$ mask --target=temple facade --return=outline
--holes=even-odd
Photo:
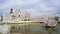
[[[39,18],[34,18],[30,16],[32,15],[28,12],[29,11],[25,12],[24,16],[20,10],[16,10],[14,13],[13,9],[11,9],[9,14],[7,18],[3,19],[3,22],[16,22],[27,21],[41,21],[43,19]]]
[[[20,22],[24,21],[23,22],[28,21],[32,22],[30,21],[37,22],[43,22],[48,23],[46,22],[52,18],[47,17],[49,16],[44,16],[37,18],[32,17],[30,13],[28,11],[23,14],[21,11],[21,10],[12,11],[14,10],[12,9],[11,9],[9,14],[7,18],[3,19],[2,23],[3,22]]]

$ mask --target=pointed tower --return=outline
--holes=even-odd
[[[25,12],[25,18],[30,18],[31,16],[32,15],[28,12]]]
[[[25,12],[25,16],[24,14],[25,18],[24,21],[31,21],[31,14],[29,12]]]
[[[17,19],[22,21],[23,19],[23,18],[22,14],[20,10],[16,10],[15,14],[16,18]]]
[[[9,15],[10,19],[15,19],[15,12],[14,14],[13,9],[10,9],[10,14]]]
[[[13,13],[13,9],[10,9],[10,14]]]
[[[14,15],[13,9],[10,9],[10,16]]]

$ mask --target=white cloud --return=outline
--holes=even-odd
[[[55,16],[56,11],[56,7],[48,7],[48,4],[44,3],[45,2],[41,2],[37,4],[34,5],[36,6],[32,9],[32,8],[28,10],[32,10],[30,12],[32,12],[33,15],[36,16],[48,15],[49,16]]]
[[[1,3],[0,5],[0,9],[3,10],[3,13],[5,10],[6,14],[9,10],[10,8],[17,9],[15,8],[21,9],[22,7],[22,11],[25,12],[24,10],[28,8],[30,9],[28,9],[29,11],[32,15],[32,16],[36,17],[35,16],[48,15],[54,16],[55,15],[57,11],[56,12],[57,8],[56,8],[59,4],[60,6],[59,1],[60,0],[56,1],[58,0],[52,0],[45,2],[45,0],[7,0],[9,1],[5,1],[5,3]],[[51,5],[51,6],[50,7],[50,5]],[[54,15],[51,15],[52,14]],[[6,11],[7,11],[7,12],[6,12]]]
[[[52,5],[58,6],[59,4],[60,6],[60,0],[51,0]]]

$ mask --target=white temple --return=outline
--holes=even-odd
[[[16,10],[15,13],[12,8],[11,10],[8,17],[4,19],[3,18],[3,22],[18,22],[27,21],[31,21],[29,22],[34,21],[40,21],[40,18],[34,18],[30,16],[32,15],[28,12],[29,11],[25,12],[24,16],[20,10]]]
[[[16,21],[16,23],[25,22],[44,22],[45,25],[48,24],[47,26],[53,26],[51,25],[56,26],[58,24],[56,20],[55,22],[55,20],[50,18],[47,16],[45,16],[37,18],[33,18],[29,12],[27,12],[23,15],[21,11],[20,10],[16,10],[15,13],[12,8],[11,10],[8,17],[4,19],[3,18],[3,22],[9,22],[13,23],[11,22],[15,23]]]

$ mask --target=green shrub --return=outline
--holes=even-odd
[[[57,23],[60,24],[60,22]]]

